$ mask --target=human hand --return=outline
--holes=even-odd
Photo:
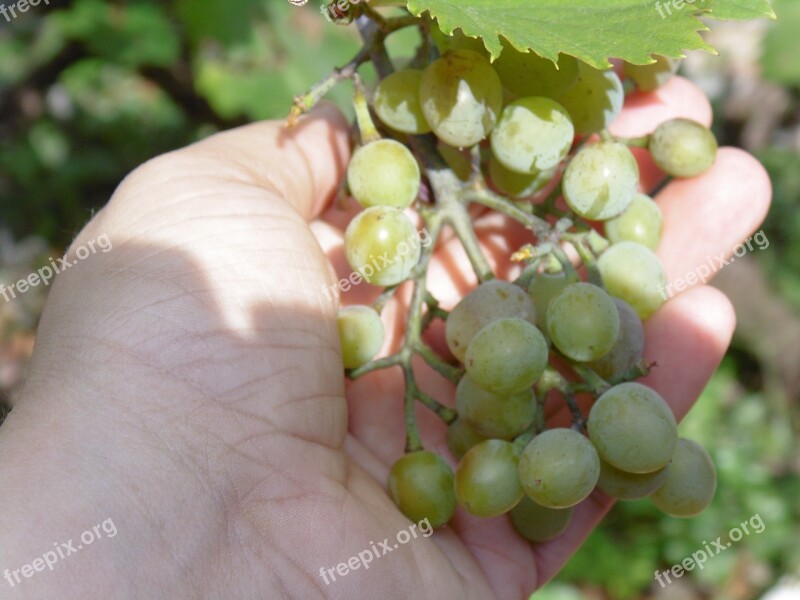
[[[0,432],[0,569],[14,569],[104,519],[112,517],[120,534],[60,560],[53,572],[38,573],[5,590],[9,597],[77,597],[376,598],[380,597],[523,598],[554,575],[610,507],[612,501],[597,491],[577,508],[570,528],[554,542],[531,546],[512,530],[505,517],[481,521],[459,510],[450,527],[412,540],[363,568],[325,583],[321,573],[410,526],[384,492],[388,469],[403,451],[402,377],[390,369],[347,384],[346,401],[335,319],[337,306],[321,291],[333,282],[331,263],[349,271],[341,257],[341,235],[348,214],[328,206],[349,158],[346,124],[331,108],[324,107],[289,133],[276,121],[230,131],[145,164],[124,181],[111,200],[78,237],[76,245],[106,233],[114,247],[65,272],[55,284],[41,322],[30,373],[14,409]],[[758,163],[740,150],[722,149],[712,170],[697,179],[673,182],[657,196],[666,224],[660,254],[670,282],[734,246],[758,227],[769,205],[769,181]],[[731,306],[719,291],[697,285],[668,302],[648,321],[646,357],[659,363],[646,382],[660,392],[680,418],[688,410],[724,354],[735,324]],[[709,125],[711,112],[701,92],[677,77],[655,94],[632,97],[612,131],[631,136],[648,132],[663,119],[683,115]],[[430,290],[450,307],[473,283],[469,264],[453,239],[437,250],[429,277]],[[498,273],[509,269],[508,255],[526,240],[527,233],[498,215],[481,214],[475,228]],[[405,303],[402,295],[383,311],[389,348],[402,337]],[[443,426],[421,409],[418,414],[427,448],[446,454]],[[452,401],[452,387],[419,365],[419,385],[443,401]],[[376,291],[363,284],[344,296],[343,303],[367,302]],[[641,163],[644,189],[653,187],[660,176],[645,158]]]

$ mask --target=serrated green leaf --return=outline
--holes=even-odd
[[[651,63],[651,53],[675,58],[682,57],[686,50],[713,50],[697,32],[707,29],[696,16],[702,11],[689,4],[669,15],[658,7],[672,0],[538,0],[534,3],[529,0],[409,0],[408,7],[415,16],[427,12],[436,19],[441,29],[448,34],[458,27],[470,37],[481,37],[493,58],[498,57],[502,48],[500,36],[504,37],[520,51],[529,49],[555,62],[559,53],[571,55],[597,68],[609,68],[609,58],[619,58],[635,64]],[[728,0],[733,3],[756,4],[762,0]]]
[[[714,19],[721,20],[748,20],[762,18],[777,18],[770,4],[769,0],[712,0],[708,0],[707,4],[711,4],[711,11],[707,16]]]

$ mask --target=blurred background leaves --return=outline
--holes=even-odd
[[[121,179],[144,160],[249,120],[285,117],[293,97],[357,51],[358,37],[352,29],[328,24],[315,1],[300,9],[283,0],[199,0],[153,1],[51,0],[49,6],[42,3],[8,23],[0,16],[0,283],[11,284],[61,253],[92,213],[105,203]],[[723,144],[741,146],[759,157],[770,173],[775,191],[773,208],[764,227],[770,246],[749,254],[721,272],[715,283],[732,298],[739,322],[733,347],[681,429],[709,449],[719,470],[719,492],[709,511],[692,520],[665,518],[646,502],[620,503],[555,581],[535,596],[544,600],[664,598],[669,599],[757,599],[771,588],[792,589],[783,576],[800,576],[800,453],[797,442],[800,421],[800,145],[800,1],[773,0],[778,22],[712,23],[709,39],[722,56],[691,55],[681,70],[707,92],[716,107],[715,131]],[[9,302],[0,296],[0,405],[8,405],[34,344],[34,330],[48,289],[39,286]],[[655,569],[665,570],[758,512],[766,526],[664,589],[654,581]],[[403,32],[390,39],[393,56],[412,56],[416,41],[414,32]],[[347,108],[349,90],[345,85],[330,96]],[[800,599],[797,586],[785,598]]]

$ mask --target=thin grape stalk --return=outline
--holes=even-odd
[[[431,522],[446,525],[457,500],[474,512],[492,516],[515,509],[522,488],[529,496],[520,506],[531,513],[531,499],[560,518],[558,526],[540,535],[556,534],[569,520],[567,509],[587,496],[598,480],[601,458],[638,474],[665,467],[677,436],[666,412],[653,419],[646,410],[663,410],[656,400],[643,404],[642,422],[665,430],[658,455],[641,464],[618,455],[603,427],[614,420],[612,401],[590,416],[577,404],[577,393],[613,399],[622,387],[650,371],[635,348],[626,354],[610,383],[597,372],[605,362],[620,362],[620,347],[637,343],[638,319],[645,319],[660,305],[637,284],[657,285],[663,273],[657,258],[647,247],[617,235],[611,244],[587,221],[617,218],[634,202],[639,169],[628,147],[649,148],[673,160],[672,131],[687,127],[684,122],[661,130],[659,141],[618,139],[602,129],[600,142],[574,144],[573,132],[594,131],[615,116],[623,100],[616,76],[579,67],[559,78],[553,92],[560,97],[517,97],[502,86],[513,81],[518,94],[526,80],[513,78],[514,65],[528,65],[531,57],[516,57],[514,48],[506,47],[501,78],[473,39],[455,36],[445,42],[429,33],[434,24],[424,18],[382,16],[374,3],[354,7],[364,46],[351,61],[296,98],[287,125],[292,126],[339,82],[352,80],[359,137],[350,174],[350,187],[365,210],[355,217],[345,239],[352,268],[377,248],[391,254],[393,238],[413,232],[408,211],[415,211],[431,242],[384,280],[368,283],[387,285],[372,305],[340,316],[346,351],[346,375],[351,379],[398,366],[404,377],[405,458],[397,462],[390,488],[399,508],[414,518],[433,510]],[[511,282],[498,281],[480,246],[468,208],[477,204],[516,221],[529,231],[530,241],[510,256],[521,265],[519,277]],[[448,312],[428,289],[428,268],[444,229],[454,233],[473,269],[478,288]],[[393,354],[371,358],[380,337],[378,318],[399,289],[410,287],[405,335]],[[454,453],[468,460],[454,478],[446,461],[425,447],[416,419],[417,402],[436,414],[449,429],[448,442]],[[412,63],[396,75],[384,41],[391,32],[414,26],[425,39]],[[422,390],[411,364],[418,358],[460,390],[460,406],[453,408]],[[544,493],[538,482],[545,462],[534,460],[541,450],[558,456],[562,446],[570,451],[579,476],[565,478],[545,470],[551,485]],[[571,427],[545,437],[544,404],[551,392],[560,394],[572,417]],[[693,175],[714,162],[708,134],[690,125],[697,138],[690,170],[668,169]],[[599,106],[580,113],[575,108],[597,83],[599,94],[614,94],[613,112]],[[426,340],[426,332],[436,320],[446,322],[448,352],[438,353]],[[357,71],[371,61],[380,79],[372,106]],[[519,195],[535,194],[533,201],[502,193],[484,173]],[[501,481],[505,496],[499,501],[483,494]],[[648,433],[628,439],[633,456]],[[513,408],[513,419],[497,420],[492,412]],[[654,246],[660,224],[641,240]],[[502,461],[481,453],[494,447],[502,450]],[[630,303],[622,328],[618,301]],[[431,500],[424,509],[410,500],[421,495]],[[555,202],[564,195],[571,210],[563,211]],[[439,42],[441,55],[432,61],[430,49]],[[580,320],[575,317],[589,306],[592,318]],[[518,474],[513,465],[518,453],[523,457]],[[461,164],[458,175],[445,161]],[[442,488],[429,491],[420,481]],[[594,439],[585,436],[587,421]],[[522,508],[514,516],[522,523]],[[570,248],[579,260],[569,259]]]

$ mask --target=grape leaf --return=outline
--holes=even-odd
[[[458,27],[469,37],[480,37],[494,59],[502,51],[501,36],[522,52],[529,49],[555,62],[559,53],[571,55],[597,68],[610,67],[609,57],[619,58],[635,64],[651,63],[651,53],[675,58],[682,57],[685,50],[713,50],[697,32],[708,29],[698,18],[698,14],[708,11],[712,4],[710,0],[574,0],[427,0],[408,0],[408,9],[416,16],[426,12],[437,21],[440,28],[448,34]],[[754,16],[772,16],[767,0],[714,0],[713,5],[719,18],[738,18]]]
[[[747,20],[765,17],[774,19],[776,16],[770,5],[769,0],[715,0],[711,7],[711,12],[707,16],[714,19],[721,20]]]

